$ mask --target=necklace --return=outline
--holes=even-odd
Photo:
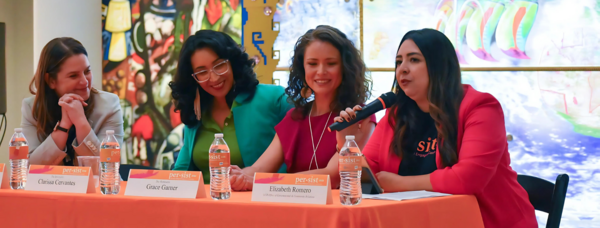
[[[312,144],[313,150],[313,155],[311,158],[311,162],[309,166],[309,170],[311,170],[313,161],[314,159],[317,169],[319,169],[318,164],[318,162],[316,156],[316,152],[320,143],[325,130],[327,127],[328,122],[332,113],[331,110],[327,119],[321,135],[318,142],[317,143],[315,147],[315,145],[313,136],[312,125],[311,121],[312,109],[313,108],[311,105],[311,110],[309,116],[308,115],[309,122],[309,126],[311,137]]]

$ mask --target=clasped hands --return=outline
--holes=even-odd
[[[65,126],[68,130],[72,125],[78,125],[82,123],[87,123],[87,119],[85,115],[84,107],[89,106],[82,97],[76,94],[68,93],[59,98],[58,104],[61,108],[62,112],[61,126]]]
[[[243,169],[235,165],[231,165],[230,180],[231,188],[235,191],[248,191],[252,190],[254,175],[255,172],[252,167],[248,167]]]

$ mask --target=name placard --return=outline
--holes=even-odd
[[[329,175],[317,175],[295,174],[267,173],[255,173],[252,194],[252,201],[267,202],[301,203],[306,204],[332,204],[331,186]]]
[[[181,171],[159,170],[141,170],[131,169],[129,175],[125,195],[136,196],[161,197],[178,198],[189,198],[193,199],[198,198],[206,198],[203,178],[201,172],[193,171]]]
[[[56,166],[31,165],[27,177],[27,182],[25,190],[34,191],[62,192],[67,193],[95,193],[95,186],[91,171],[91,167]]]
[[[0,189],[10,189],[10,180],[8,174],[9,171],[5,164],[1,163],[0,166]]]

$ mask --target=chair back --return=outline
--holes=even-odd
[[[569,180],[569,176],[566,174],[559,174],[555,184],[540,178],[527,175],[518,175],[517,179],[519,183],[527,192],[531,203],[535,209],[548,213],[548,218],[546,228],[559,228]]]

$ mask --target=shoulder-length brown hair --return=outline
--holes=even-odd
[[[304,65],[304,57],[307,46],[313,41],[317,40],[330,43],[340,52],[342,68],[342,78],[340,86],[336,89],[334,101],[330,105],[330,109],[335,112],[339,112],[347,107],[353,107],[358,104],[364,104],[369,97],[372,83],[367,74],[367,69],[362,59],[360,51],[354,46],[353,42],[346,37],[346,35],[336,28],[325,25],[319,25],[315,29],[311,29],[298,39],[295,45],[294,52],[291,62],[288,86],[285,91],[289,98],[288,99],[296,106],[292,117],[295,119],[300,119],[304,118],[309,114],[311,102],[306,98],[302,96],[302,90],[306,84]]]
[[[40,141],[44,138],[51,134],[56,124],[62,117],[61,107],[58,104],[59,98],[55,91],[48,84],[49,80],[56,80],[61,67],[65,60],[72,56],[80,54],[88,55],[86,50],[80,42],[70,37],[64,37],[60,38],[56,38],[47,43],[42,50],[36,72],[30,83],[29,88],[30,93],[36,96],[32,109],[32,114],[37,123],[37,134]],[[83,108],[87,117],[93,109],[93,97],[91,93],[87,101],[88,106]],[[95,88],[90,88],[92,93],[99,93]]]
[[[460,67],[456,53],[452,44],[444,34],[436,30],[431,29],[411,30],[404,36],[399,46],[407,40],[412,40],[421,51],[425,59],[429,76],[428,98],[429,102],[429,114],[434,119],[438,135],[438,148],[443,168],[458,163],[457,139],[458,133],[458,115],[463,96]],[[409,140],[410,134],[420,127],[415,125],[419,107],[416,102],[407,96],[394,80],[394,85],[397,98],[388,119],[391,127],[394,128],[394,139],[390,147],[391,151],[400,157],[409,156],[411,152]]]

